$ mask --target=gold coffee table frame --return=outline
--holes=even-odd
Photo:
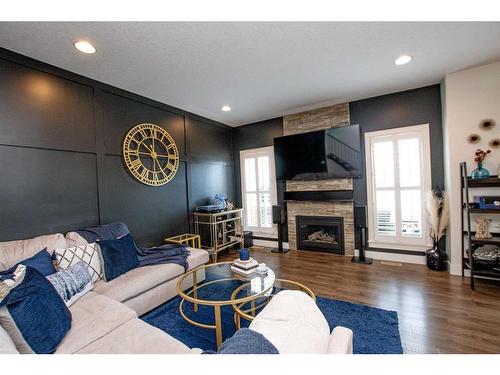
[[[266,293],[274,287],[275,280],[267,286],[260,292],[250,296],[239,298],[233,298],[233,294],[230,300],[206,300],[198,298],[198,290],[205,287],[216,283],[234,280],[247,281],[242,285],[248,285],[251,279],[241,277],[232,272],[232,277],[227,277],[203,283],[198,286],[197,273],[200,270],[227,264],[229,267],[233,262],[221,262],[219,263],[204,264],[189,271],[180,277],[177,282],[177,291],[181,299],[179,307],[180,314],[186,321],[195,326],[208,329],[215,329],[217,348],[221,347],[222,341],[222,332],[221,307],[238,304],[242,304],[253,301]],[[193,302],[193,311],[198,312],[198,305],[213,306],[214,310],[215,325],[206,324],[195,321],[187,316],[184,311],[183,306],[185,301]],[[183,291],[181,285],[188,277],[192,277],[193,281],[193,288],[187,292]],[[270,271],[274,277],[274,273],[270,268],[266,277],[270,277],[269,273]],[[243,289],[240,285],[239,292]]]
[[[268,294],[267,292],[258,296],[250,302],[250,308],[246,309],[241,309],[248,301],[243,302],[236,299],[237,294],[247,287],[250,282],[238,286],[232,293],[231,298],[233,301],[234,319],[237,331],[241,328],[241,317],[251,322],[255,317],[255,311],[258,309],[263,307],[268,304],[270,300],[275,294],[270,293]],[[295,281],[284,279],[275,279],[273,286],[274,287],[276,283],[280,283],[286,285],[291,285],[306,293],[316,302],[316,297],[313,291],[309,288],[302,284]],[[261,297],[266,297],[267,299],[263,302],[255,306],[255,300]]]

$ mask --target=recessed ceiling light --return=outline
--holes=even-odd
[[[96,49],[95,48],[90,42],[86,41],[78,41],[74,43],[74,47],[80,51],[87,54],[94,54],[96,53]]]
[[[231,111],[231,107],[227,105],[223,105],[225,106],[222,106],[221,110],[225,112],[227,112]]]
[[[412,60],[412,56],[408,55],[403,55],[399,57],[394,61],[395,65],[404,65],[408,63]]]

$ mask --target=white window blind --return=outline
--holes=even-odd
[[[365,133],[365,138],[369,224],[369,242],[371,247],[396,248],[412,250],[426,247],[430,245],[425,210],[425,192],[431,188],[430,146],[428,125],[417,125],[408,127]]]
[[[272,221],[272,205],[276,204],[276,183],[273,146],[261,148],[240,151],[241,182],[245,229],[258,233],[275,233],[275,229]]]

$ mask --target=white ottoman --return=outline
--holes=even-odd
[[[276,294],[267,305],[255,318],[251,323],[249,328],[262,334],[274,345],[281,354],[352,354],[352,345],[353,333],[349,328],[337,327],[330,333],[329,326],[324,316],[312,298],[304,292],[293,290],[284,290]]]

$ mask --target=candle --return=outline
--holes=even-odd
[[[248,248],[244,248],[239,250],[240,259],[241,261],[245,261],[249,260],[250,254],[250,252]]]

